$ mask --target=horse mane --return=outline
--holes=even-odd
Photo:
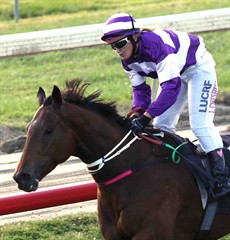
[[[63,92],[62,90],[62,94],[63,100],[69,103],[74,104],[89,110],[100,114],[106,117],[114,120],[124,124],[124,122],[123,117],[120,116],[117,111],[115,101],[106,102],[98,97],[102,96],[101,95],[101,91],[96,91],[86,96],[86,92],[87,88],[92,84],[88,83],[83,83],[82,79],[76,78],[78,79],[69,80],[65,81],[65,88]],[[45,101],[44,106],[49,105],[51,101],[49,96]]]

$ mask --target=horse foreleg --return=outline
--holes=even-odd
[[[98,218],[99,222],[100,230],[105,240],[123,240],[125,239],[130,240],[132,239],[128,239],[121,236],[117,229],[117,225],[114,218],[113,213],[111,210],[111,207],[107,205],[103,202],[100,199],[99,194],[98,197]]]
[[[111,224],[108,222],[107,221],[105,225],[105,223],[100,223],[100,228],[102,235],[105,240],[122,240],[127,239],[122,237],[118,234],[116,227],[114,226],[116,225]],[[128,239],[126,240],[130,240],[132,239]]]

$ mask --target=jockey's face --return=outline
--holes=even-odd
[[[119,55],[122,60],[126,60],[130,58],[132,55],[133,50],[133,46],[130,40],[126,37],[122,36],[117,36],[119,37],[114,37],[107,40],[106,41],[107,44],[111,45],[111,46],[115,52]]]

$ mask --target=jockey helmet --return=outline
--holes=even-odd
[[[135,33],[140,33],[140,27],[136,20],[133,17],[126,13],[117,13],[113,15],[105,22],[103,29],[103,35],[101,38],[101,40],[106,41],[107,39],[119,36],[125,36],[123,37],[129,36]]]

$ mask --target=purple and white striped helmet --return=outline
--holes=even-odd
[[[134,33],[140,33],[140,27],[136,20],[133,17],[126,13],[117,13],[113,15],[106,21],[106,22],[103,28],[103,35],[101,38],[101,40],[106,41],[106,39],[119,36],[128,36],[133,34]]]

